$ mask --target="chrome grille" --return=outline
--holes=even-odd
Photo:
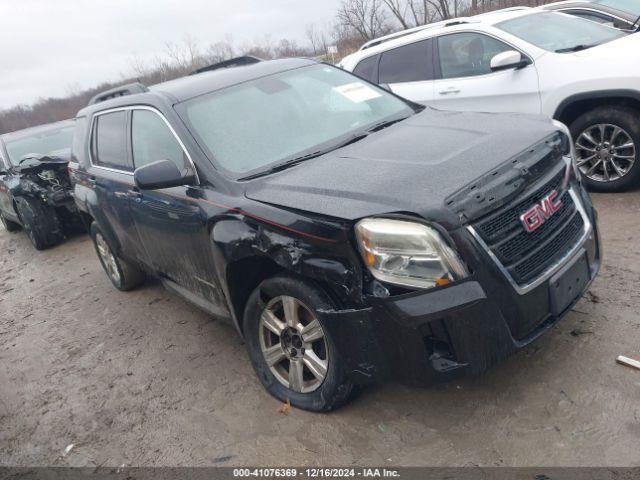
[[[576,205],[575,195],[566,190],[561,196],[562,207],[536,230],[530,233],[525,230],[520,220],[520,216],[555,190],[561,193],[564,176],[564,169],[540,187],[526,193],[501,209],[488,215],[471,225],[471,231],[492,255],[501,268],[517,286],[530,285],[572,251],[584,235],[588,220],[582,216],[582,208]]]

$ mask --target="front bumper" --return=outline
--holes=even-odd
[[[484,252],[478,249],[473,238],[459,238],[457,243],[467,243],[468,252],[473,251],[473,275],[465,281],[449,286],[426,292],[418,292],[387,298],[368,298],[368,309],[319,312],[352,379],[359,383],[365,383],[393,379],[404,383],[426,385],[481,372],[538,338],[564,316],[582,296],[599,271],[601,254],[595,212],[586,194],[582,202],[593,229],[555,272],[535,287],[523,292],[517,290]],[[585,263],[588,277],[581,282],[579,288],[567,290],[566,285],[578,280],[575,266],[580,266]],[[563,289],[563,301],[558,308],[558,289]]]

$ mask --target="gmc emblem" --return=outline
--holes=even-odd
[[[531,233],[537,229],[556,212],[561,208],[562,202],[557,199],[558,194],[555,190],[542,199],[540,203],[535,205],[520,216],[520,220],[524,226],[525,230],[529,233]]]

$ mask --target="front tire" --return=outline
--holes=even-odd
[[[61,243],[65,238],[57,215],[54,209],[38,200],[32,198],[18,197],[16,200],[16,210],[19,217],[25,230],[34,247],[38,250],[43,250]]]
[[[119,257],[114,251],[107,241],[103,233],[95,222],[93,222],[90,229],[91,238],[92,238],[97,255],[104,270],[114,287],[122,291],[128,291],[133,289],[143,283],[145,279],[145,272],[133,264]]]
[[[630,108],[618,106],[603,106],[585,113],[579,117],[571,124],[570,129],[576,145],[576,160],[584,181],[589,190],[604,192],[617,192],[626,190],[640,183],[640,129],[639,112]]]
[[[329,411],[348,403],[357,393],[357,388],[347,377],[343,361],[328,331],[317,314],[318,310],[333,310],[335,306],[322,291],[307,282],[284,276],[278,276],[264,281],[251,295],[246,305],[243,324],[249,356],[257,375],[268,392],[283,402],[290,401],[292,406],[311,411]]]

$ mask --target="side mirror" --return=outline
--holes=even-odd
[[[490,66],[492,71],[498,71],[523,68],[532,63],[528,58],[523,56],[520,52],[514,51],[506,51],[496,55],[491,59]]]
[[[154,190],[194,184],[195,180],[195,176],[193,172],[182,173],[175,164],[168,160],[159,160],[136,169],[134,173],[134,180],[137,187],[142,190]]]

